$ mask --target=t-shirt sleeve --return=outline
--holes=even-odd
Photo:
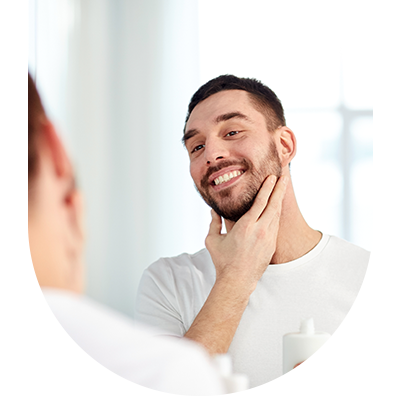
[[[182,318],[182,314],[180,310],[175,285],[175,281],[170,267],[161,259],[145,270],[139,284],[137,298],[136,297],[135,316],[136,320],[154,327],[162,334],[182,337],[186,332]]]

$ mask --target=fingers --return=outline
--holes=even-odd
[[[295,365],[293,369],[295,374],[297,375],[308,374],[312,372],[323,371],[325,371],[325,363],[332,357],[328,356],[326,357],[322,357],[314,358],[310,360],[304,361]]]
[[[211,210],[212,220],[210,224],[209,232],[208,235],[212,235],[219,234],[221,233],[222,225],[222,220],[220,216],[213,210]]]
[[[267,205],[270,196],[274,187],[276,180],[276,176],[272,175],[267,177],[263,183],[255,199],[252,207],[247,214],[251,221],[257,221],[261,215]]]
[[[277,178],[273,175],[269,175],[264,181],[251,208],[245,215],[246,219],[256,222],[260,217],[266,207],[268,203],[269,198],[274,188]]]
[[[268,200],[268,206],[264,208],[264,209],[259,218],[259,220],[264,220],[273,219],[274,216],[280,216],[281,212],[283,199],[285,194],[288,181],[287,177],[281,176],[275,186],[273,191]]]

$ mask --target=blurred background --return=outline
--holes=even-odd
[[[372,246],[372,200],[370,182],[372,175],[372,72],[370,51],[371,33],[365,17],[369,2],[341,1],[185,0],[29,0],[29,69],[36,82],[46,109],[58,129],[75,165],[78,181],[86,200],[87,250],[87,295],[132,317],[137,287],[144,269],[159,258],[202,249],[210,220],[209,209],[197,193],[190,177],[188,156],[180,141],[189,100],[198,87],[210,79],[227,73],[259,79],[273,90],[282,101],[288,125],[298,138],[298,152],[291,165],[294,186],[300,208],[311,227],[343,238],[370,250]]]

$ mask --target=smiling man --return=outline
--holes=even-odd
[[[210,207],[226,220],[235,222],[249,210],[260,187],[266,176],[271,175],[279,176],[283,173],[275,143],[268,136],[260,134],[265,129],[266,121],[262,114],[256,111],[249,102],[247,93],[242,91],[232,91],[228,93],[216,94],[212,101],[203,103],[189,119],[188,126],[202,126],[202,120],[210,121],[216,127],[222,128],[222,132],[209,138],[205,133],[207,129],[191,128],[185,134],[183,140],[189,153],[191,162],[191,174],[201,195]],[[230,102],[235,102],[242,112],[237,111],[224,113],[224,110],[231,110]],[[216,162],[212,163],[213,155],[208,153],[217,151]],[[224,144],[224,149],[219,149],[221,138]],[[243,192],[238,188],[242,185],[246,185]],[[222,112],[218,116],[212,107],[216,107],[217,113]],[[228,150],[232,157],[224,155]],[[209,144],[205,149],[205,141],[208,140]],[[204,165],[204,157],[208,159]],[[231,128],[240,130],[229,131]],[[254,135],[248,135],[252,131]],[[246,154],[246,158],[242,155]]]
[[[251,388],[279,377],[282,373],[282,335],[297,330],[302,319],[313,316],[317,330],[333,333],[349,311],[362,284],[369,258],[367,251],[338,238],[313,229],[306,223],[297,204],[289,168],[297,147],[295,135],[286,125],[283,108],[274,92],[257,80],[225,75],[209,81],[194,94],[189,105],[183,139],[190,158],[190,172],[197,189],[205,201],[212,209],[212,219],[206,241],[206,248],[195,254],[183,254],[176,257],[160,259],[145,270],[139,287],[136,316],[140,320],[155,325],[167,334],[189,338],[205,346],[211,354],[228,352],[232,355],[234,371],[249,375]],[[223,217],[227,233],[221,233]]]

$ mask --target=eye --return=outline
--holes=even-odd
[[[198,151],[202,149],[202,148],[206,146],[203,144],[201,145],[199,145],[193,148],[191,152],[193,153]]]
[[[226,136],[233,136],[239,133],[239,131],[233,131],[229,132]]]

